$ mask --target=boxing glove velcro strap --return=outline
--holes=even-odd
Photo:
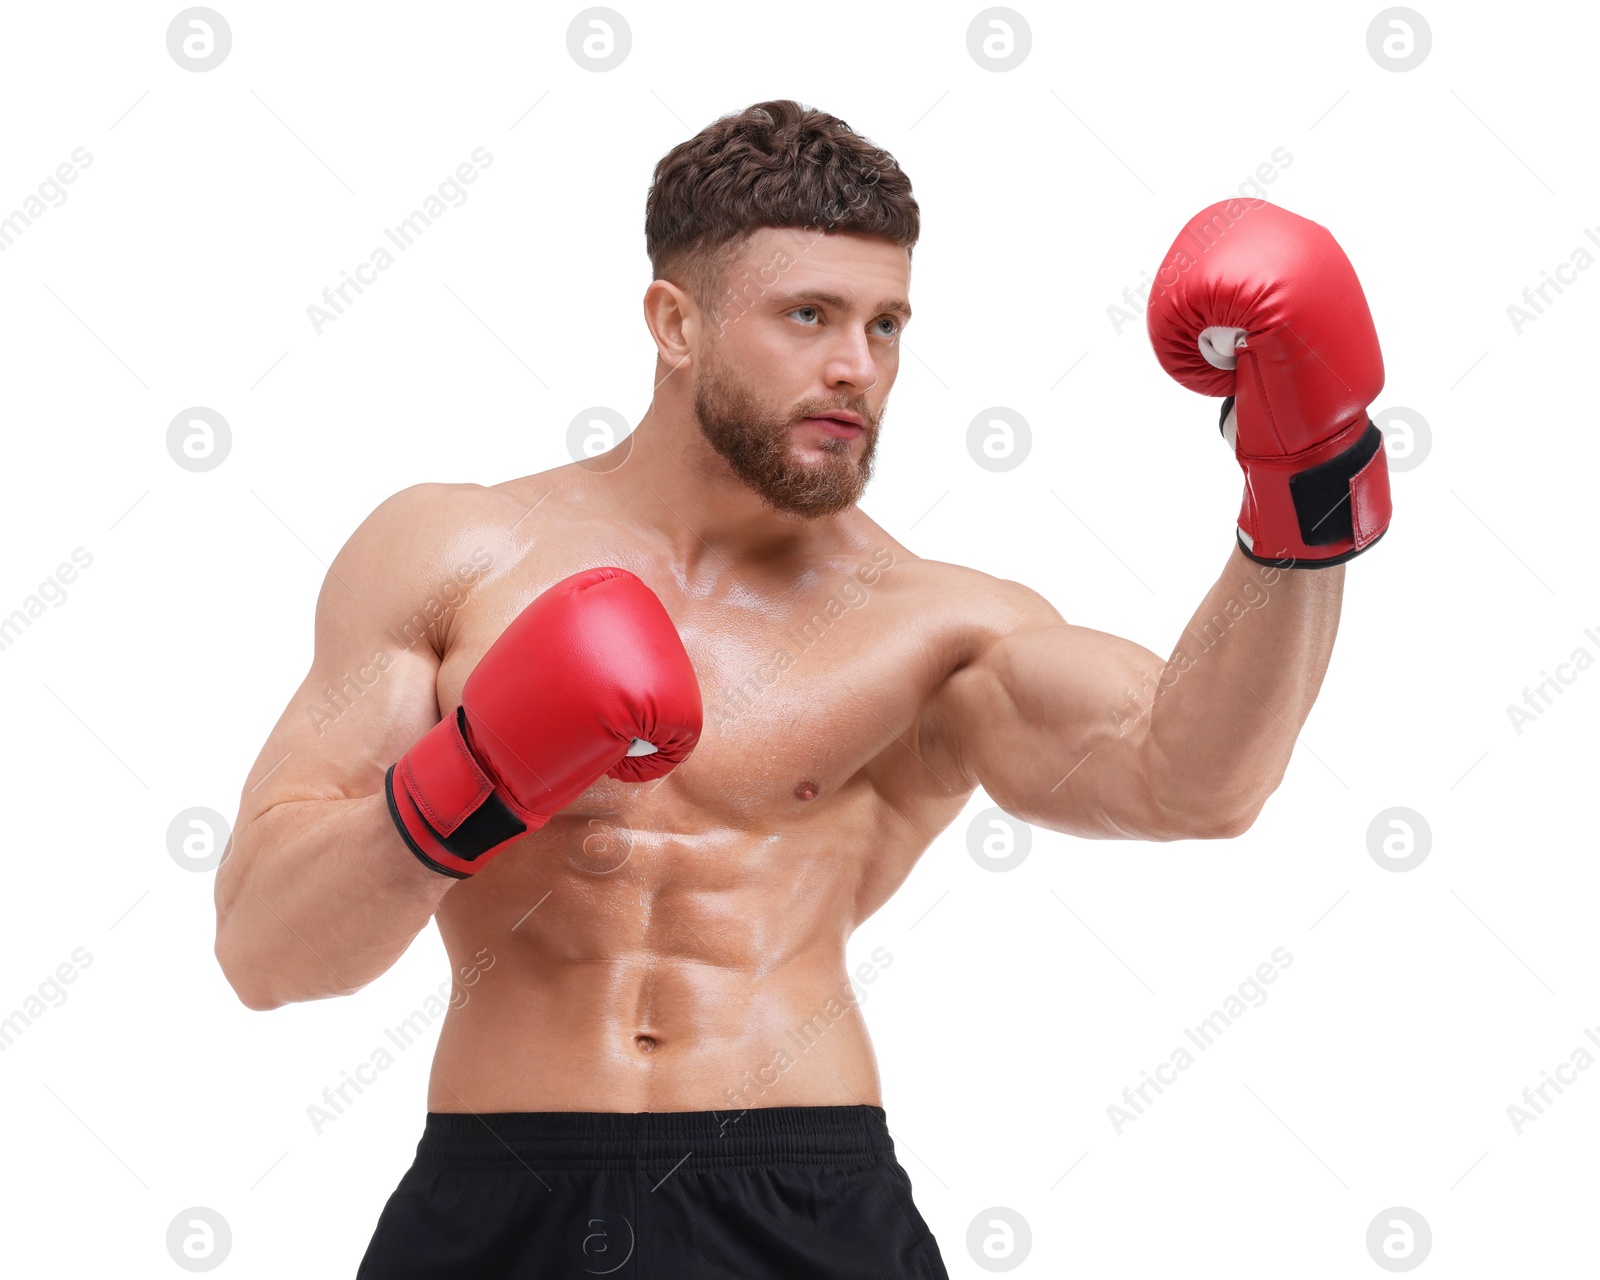
[[[431,828],[442,837],[450,836],[493,792],[494,786],[473,755],[466,741],[465,709],[463,705],[457,708],[455,714],[422,736],[398,762],[400,778]]]
[[[453,868],[440,860],[441,853],[467,864],[527,830],[526,824],[506,806],[467,745],[464,705],[418,740],[385,777],[390,812],[412,852],[427,865],[442,873],[461,876],[472,869]]]
[[[1302,540],[1309,548],[1352,541],[1356,550],[1364,549],[1382,533],[1389,504],[1387,465],[1381,455],[1382,432],[1369,420],[1366,431],[1348,448],[1325,461],[1289,477],[1289,487]]]

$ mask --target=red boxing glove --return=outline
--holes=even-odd
[[[575,574],[555,584],[525,607],[481,658],[464,683],[461,706],[417,741],[385,776],[390,814],[409,848],[427,867],[462,879],[481,869],[508,841],[540,828],[602,775],[633,783],[660,777],[687,758],[701,734],[702,708],[697,679],[678,633],[658,598],[637,576],[618,567],[599,567]]]
[[[1366,300],[1349,260],[1325,228],[1262,200],[1240,198],[1214,204],[1193,217],[1170,248],[1153,285],[1147,311],[1149,338],[1164,369],[1184,386],[1203,394],[1228,397],[1222,408],[1221,428],[1245,474],[1246,486],[1237,528],[1240,548],[1254,561],[1286,567],[1323,567],[1343,563],[1376,542],[1390,525],[1391,501],[1382,432],[1369,420],[1368,407],[1384,383],[1382,356]]]

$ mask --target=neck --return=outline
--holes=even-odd
[[[802,557],[824,545],[837,545],[840,517],[806,518],[779,511],[764,503],[733,471],[702,434],[690,411],[673,413],[654,403],[629,437],[595,461],[605,477],[604,491],[619,520],[648,527],[670,547],[674,560],[690,571],[704,558],[736,564],[772,563]]]

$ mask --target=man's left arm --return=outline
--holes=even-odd
[[[1285,570],[1252,562],[1237,548],[1165,661],[1145,647],[1103,632],[1066,623],[1040,596],[1012,582],[1001,586],[1017,607],[1015,628],[997,636],[942,684],[923,719],[925,736],[944,745],[968,785],[980,785],[1001,808],[1026,821],[1081,837],[1159,840],[1232,837],[1248,828],[1284,775],[1296,739],[1325,676],[1340,613],[1345,568]]]
[[[1386,454],[1367,407],[1383,386],[1383,364],[1375,328],[1354,268],[1326,228],[1261,200],[1233,200],[1204,208],[1178,235],[1154,280],[1146,324],[1161,366],[1187,388],[1224,399],[1218,426],[1246,476],[1234,553],[1167,660],[1112,635],[1067,625],[1042,599],[1011,582],[1002,588],[1019,608],[941,687],[924,718],[924,738],[947,749],[969,784],[981,784],[1002,808],[1028,821],[1082,836],[1154,839],[1234,836],[1249,827],[1279,783],[1326,671],[1340,612],[1345,562],[1373,547],[1387,531],[1391,513]]]

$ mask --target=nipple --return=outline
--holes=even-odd
[[[794,790],[794,796],[803,801],[808,801],[814,798],[818,793],[818,787],[813,781],[806,779],[797,784]]]

